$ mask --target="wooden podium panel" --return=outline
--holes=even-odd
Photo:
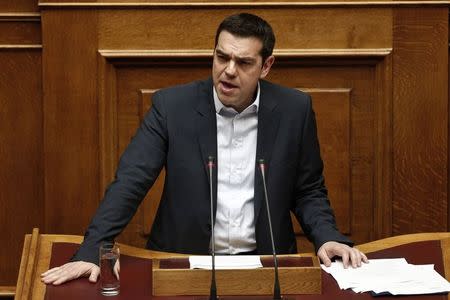
[[[190,270],[189,257],[174,259],[153,259],[152,273],[152,279],[153,295],[158,296],[199,295],[208,296],[210,292],[211,270],[201,269]],[[269,295],[273,293],[274,277],[274,265],[272,256],[261,256],[261,262],[263,267],[254,269],[216,270],[216,276],[217,294],[222,296],[237,295]],[[279,279],[281,291],[285,294],[321,294],[322,289],[321,284],[321,271],[319,259],[316,256],[294,255],[282,255],[278,257]]]

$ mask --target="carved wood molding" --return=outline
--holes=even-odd
[[[392,52],[392,48],[361,48],[357,49],[275,49],[273,54],[277,57],[286,58],[321,57],[384,57],[388,55]],[[196,50],[190,49],[176,49],[140,50],[113,50],[103,49],[98,51],[101,55],[107,59],[146,58],[209,58],[213,56],[213,49],[200,49]]]
[[[41,20],[41,14],[39,13],[0,13],[0,22],[40,22]]]
[[[393,147],[393,97],[392,74],[392,55],[389,55],[376,65],[375,75],[376,89],[376,99],[378,99],[375,106],[375,129],[377,133],[375,143],[375,154],[374,195],[374,203],[373,212],[374,210],[373,231],[374,235],[371,239],[378,239],[388,237],[392,235],[393,215],[393,159],[392,155]]]
[[[39,7],[52,7],[56,6],[61,7],[142,7],[165,8],[195,8],[199,7],[222,8],[260,8],[281,7],[285,8],[298,7],[355,7],[378,6],[434,6],[439,5],[446,6],[450,4],[449,0],[412,1],[377,1],[308,1],[286,2],[273,2],[269,1],[265,2],[218,2],[160,2],[43,2],[45,1],[39,3]]]
[[[42,45],[40,44],[28,44],[30,45],[24,44],[14,44],[4,45],[0,44],[0,50],[9,49],[37,49],[41,50],[42,49]]]

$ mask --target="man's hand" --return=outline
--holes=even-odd
[[[96,265],[92,263],[80,261],[70,262],[58,267],[53,268],[41,274],[41,281],[47,284],[59,285],[65,282],[81,277],[89,277],[89,282],[96,282],[100,272],[100,268]]]
[[[361,252],[357,249],[341,243],[331,241],[323,244],[318,250],[317,255],[325,265],[325,266],[329,267],[331,264],[331,259],[335,256],[341,256],[344,268],[348,268],[350,264],[354,268],[360,267],[362,262],[367,263],[369,262],[366,256]]]

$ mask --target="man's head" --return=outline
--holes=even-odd
[[[226,31],[235,36],[243,38],[253,37],[261,41],[262,45],[261,52],[260,52],[263,62],[272,54],[275,43],[275,37],[271,26],[263,19],[255,15],[246,13],[242,13],[240,14],[232,15],[223,20],[216,31],[215,42],[215,48],[217,45],[219,36],[222,31]]]
[[[275,39],[271,26],[265,21],[257,16],[249,14],[244,13],[228,17],[220,24],[216,34],[212,74],[215,88],[222,103],[226,106],[231,106],[240,112],[253,102],[258,80],[264,78],[268,73],[274,61],[274,57],[272,55]]]

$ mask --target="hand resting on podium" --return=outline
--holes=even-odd
[[[362,262],[367,263],[369,262],[365,254],[360,251],[356,248],[353,248],[345,244],[340,243],[332,241],[330,241],[323,244],[318,250],[317,255],[323,263],[327,267],[331,266],[331,259],[336,256],[341,257],[343,262],[344,268],[348,268],[350,265],[354,268],[360,267]]]
[[[89,281],[94,283],[97,282],[98,277],[100,273],[100,268],[95,264],[89,262],[79,261],[70,262],[58,267],[53,268],[41,274],[41,280],[46,284],[60,285],[65,282],[81,277],[89,277]]]

